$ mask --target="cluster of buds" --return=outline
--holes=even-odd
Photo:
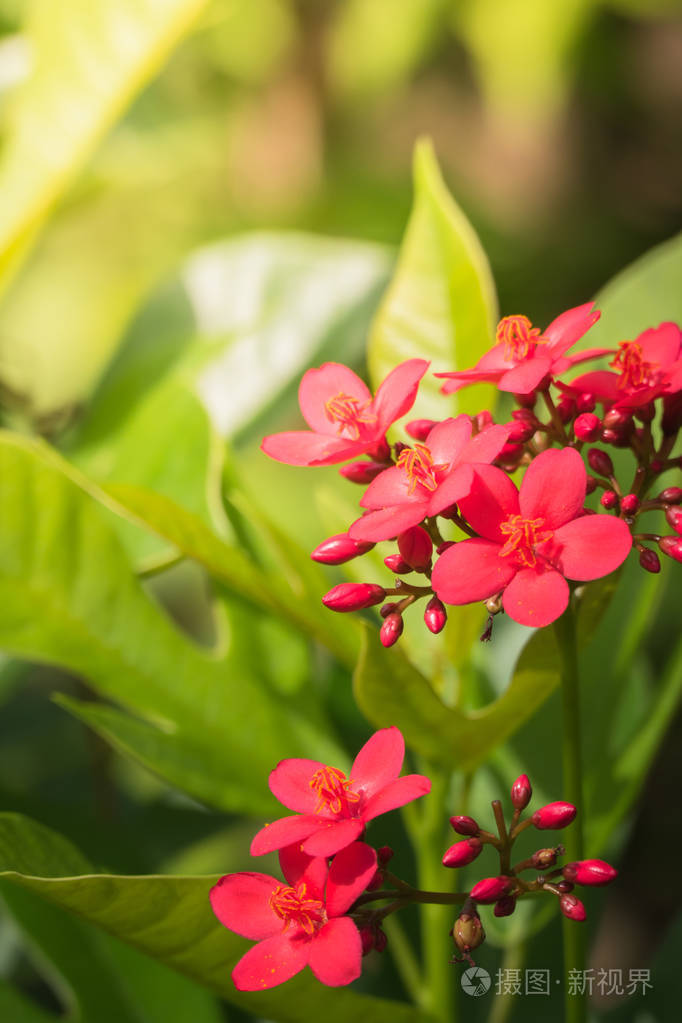
[[[645,571],[660,571],[659,552],[682,562],[682,487],[668,486],[654,494],[662,474],[682,464],[674,449],[682,423],[682,333],[674,323],[664,323],[611,350],[593,349],[569,356],[569,350],[596,322],[600,313],[588,303],[562,313],[542,332],[523,316],[507,316],[498,324],[495,346],[470,370],[439,374],[446,394],[483,380],[512,395],[516,404],[509,422],[496,425],[488,411],[438,421],[419,419],[406,423],[406,442],[387,443],[386,429],[411,409],[429,363],[412,359],[393,369],[374,396],[349,368],[332,362],[304,374],[299,391],[301,410],[311,429],[267,436],[262,449],[274,459],[297,465],[319,466],[351,461],[339,470],[345,478],[366,488],[359,502],[362,513],[345,532],[326,539],[311,553],[315,562],[335,566],[367,554],[378,542],[394,544],[382,560],[393,577],[391,583],[339,583],[322,598],[326,607],[340,613],[380,606],[382,644],[389,648],[402,636],[405,611],[423,600],[423,620],[430,633],[440,633],[447,620],[446,606],[482,601],[489,620],[481,639],[490,639],[493,617],[502,610],[520,624],[543,627],[557,619],[569,605],[570,585],[596,579],[615,571],[634,547]],[[635,468],[628,486],[617,479],[608,446],[631,451]],[[673,534],[640,532],[640,515],[661,509]],[[610,355],[609,369],[585,373],[569,381],[564,378],[579,362]],[[520,467],[526,471],[518,488],[510,478]]]
[[[603,886],[616,879],[617,871],[606,862],[598,859],[584,860],[557,866],[557,861],[565,852],[563,845],[540,848],[531,855],[515,864],[511,864],[511,852],[514,842],[522,832],[531,827],[541,831],[563,829],[572,823],[576,816],[576,808],[568,802],[553,802],[538,809],[523,820],[521,816],[531,800],[532,790],[529,778],[525,774],[518,777],[511,788],[512,816],[507,826],[500,799],[492,802],[497,834],[485,831],[470,816],[452,816],[449,821],[456,833],[465,837],[448,848],[442,859],[444,867],[459,868],[472,863],[481,853],[485,845],[492,845],[499,857],[499,872],[494,876],[486,877],[474,884],[452,931],[452,935],[461,957],[471,963],[471,952],[485,940],[485,933],[476,908],[480,905],[494,905],[494,916],[503,917],[513,914],[519,899],[532,893],[545,892],[557,898],[560,910],[566,918],[582,922],[586,917],[584,905],[573,893],[575,885],[590,886]],[[536,876],[531,879],[520,876],[532,871]]]

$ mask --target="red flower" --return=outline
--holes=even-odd
[[[263,451],[274,459],[288,464],[312,466],[335,464],[374,450],[382,444],[387,429],[396,420],[407,413],[414,403],[419,382],[430,364],[423,359],[412,359],[401,364],[388,375],[373,397],[364,382],[349,367],[336,363],[325,363],[318,369],[311,369],[304,374],[299,387],[299,401],[301,412],[312,430],[287,432],[266,436],[261,445]]]
[[[615,570],[625,559],[632,545],[631,533],[623,521],[607,515],[582,515],[587,475],[580,455],[572,448],[543,451],[529,466],[519,492],[506,474],[492,466],[477,466],[471,494],[460,502],[460,511],[481,537],[460,541],[446,551],[436,563],[432,577],[433,589],[445,603],[463,604],[486,599],[502,591],[503,608],[516,622],[531,626],[545,626],[560,616],[568,605],[569,589],[565,578],[584,581],[599,578]]]
[[[647,329],[634,340],[621,342],[617,353],[610,364],[616,372],[602,370],[585,374],[572,381],[567,390],[571,393],[590,393],[599,401],[617,408],[634,408],[643,406],[660,396],[682,390],[682,335],[677,325],[667,321],[656,328]]]
[[[271,791],[284,806],[296,811],[296,815],[279,819],[259,831],[251,843],[251,855],[261,855],[298,842],[307,855],[327,857],[346,847],[362,834],[367,823],[378,815],[401,806],[429,792],[430,780],[422,775],[399,776],[404,757],[404,741],[401,733],[395,726],[377,731],[361,749],[352,766],[349,778],[340,770],[309,759],[285,759],[270,774],[269,783]]]
[[[280,854],[280,864],[288,885],[261,873],[243,872],[225,876],[211,889],[210,898],[214,914],[223,925],[241,935],[259,941],[237,962],[231,977],[237,989],[244,991],[264,990],[281,984],[309,965],[318,980],[329,986],[347,985],[357,978],[361,971],[362,945],[358,928],[346,912],[371,881],[376,871],[377,861],[375,850],[357,841],[339,853],[329,868],[325,859],[306,856],[298,847],[285,848]]]
[[[501,319],[496,332],[496,345],[483,356],[472,370],[434,374],[447,380],[442,389],[443,393],[450,393],[470,384],[485,381],[497,383],[499,389],[524,395],[532,392],[546,376],[556,377],[575,364],[607,353],[609,349],[593,349],[568,357],[564,354],[599,318],[601,312],[592,309],[593,303],[587,303],[565,312],[555,319],[542,334],[525,316],[509,316]]]
[[[416,443],[413,448],[405,447],[401,453],[397,465],[385,470],[371,482],[359,504],[371,510],[350,526],[349,535],[356,540],[381,540],[393,537],[426,518],[437,514],[458,501],[468,492],[473,480],[471,463],[489,463],[498,455],[505,443],[509,426],[490,426],[472,437],[472,422],[469,416],[461,415],[438,424],[428,433],[425,444]]]

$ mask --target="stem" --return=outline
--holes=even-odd
[[[583,858],[582,816],[584,807],[582,789],[579,682],[575,611],[570,605],[554,625],[555,634],[559,650],[562,691],[563,725],[563,776],[564,798],[578,808],[578,814],[565,839],[567,859],[571,862]],[[564,918],[563,923],[565,1014],[566,1023],[585,1023],[587,1006],[584,996],[568,995],[570,970],[583,970],[585,966],[585,945],[583,932],[580,923]]]

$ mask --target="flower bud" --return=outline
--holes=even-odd
[[[553,848],[545,848],[536,851],[531,857],[532,865],[535,869],[544,870],[555,865],[557,858],[557,849]]]
[[[556,408],[561,421],[565,424],[569,423],[575,414],[576,408],[575,400],[571,397],[566,395],[561,398],[557,404]]]
[[[384,563],[386,566],[392,573],[400,575],[409,573],[413,571],[412,567],[406,562],[403,559],[399,553],[395,553],[384,558]]]
[[[513,896],[507,895],[499,899],[495,904],[493,913],[495,917],[505,917],[510,915],[514,912],[516,905],[516,900]]]
[[[583,392],[576,397],[576,408],[579,413],[592,413],[596,406],[595,396],[589,392]]]
[[[323,605],[333,611],[342,612],[354,611],[375,605],[383,601],[386,595],[384,588],[376,584],[364,583],[360,584],[350,583],[342,583],[332,588],[322,599]]]
[[[586,480],[586,494],[588,495],[592,493],[596,490],[597,486],[597,479],[593,476],[588,474]]]
[[[506,443],[497,457],[495,464],[511,469],[516,468],[520,461],[524,453],[523,445],[519,444]]]
[[[430,568],[433,549],[433,543],[427,531],[420,526],[413,526],[400,533],[397,538],[398,548],[404,561],[416,571],[423,572]]]
[[[398,605],[397,603],[387,603],[380,608],[380,614],[382,618],[386,618],[390,614],[394,612],[397,609]]]
[[[450,823],[454,831],[459,834],[469,836],[477,836],[480,831],[479,824],[472,818],[465,815],[457,815],[449,818]]]
[[[402,634],[404,625],[402,615],[399,613],[395,612],[388,615],[381,626],[380,633],[380,641],[385,648],[388,648],[395,644]]]
[[[310,555],[311,559],[317,562],[328,565],[338,565],[346,562],[371,550],[375,545],[370,542],[353,540],[346,532],[332,536],[318,545]]]
[[[394,850],[389,846],[382,846],[377,851],[377,861],[380,867],[385,867],[394,855]]]
[[[524,810],[530,801],[532,794],[532,787],[527,775],[523,774],[514,781],[511,790],[511,802],[515,809],[520,810]]]
[[[632,411],[623,409],[612,408],[604,415],[603,422],[604,427],[619,432],[631,432],[633,425],[633,416]]]
[[[571,894],[565,894],[560,897],[560,908],[563,915],[572,920],[577,921],[584,921],[586,918],[586,912],[583,903],[575,896]]]
[[[513,396],[515,403],[525,409],[532,409],[535,405],[537,401],[537,390],[534,390],[527,394],[522,394],[514,393]]]
[[[436,552],[438,556],[442,555],[445,551],[454,545],[455,541],[445,541],[437,547]]]
[[[658,499],[668,504],[678,505],[682,503],[682,488],[674,486],[666,488],[659,495]]]
[[[640,501],[637,495],[631,493],[624,495],[621,499],[621,509],[624,514],[628,516],[635,515],[640,506]]]
[[[384,951],[387,945],[387,937],[384,931],[377,925],[375,930],[374,943],[374,947],[377,952],[380,953]]]
[[[481,841],[477,838],[473,837],[456,843],[449,847],[442,859],[443,866],[451,868],[460,868],[474,861],[481,852],[483,847]]]
[[[522,420],[515,420],[509,426],[508,441],[512,444],[522,444],[531,439],[536,429],[536,425],[532,422],[525,422]]]
[[[610,883],[617,877],[618,871],[605,861],[598,859],[587,860],[574,862],[565,865],[562,870],[563,877],[570,882],[586,886],[604,886]]]
[[[638,421],[646,424],[652,422],[655,417],[656,411],[655,403],[653,401],[638,407],[634,411],[634,416]]]
[[[425,610],[424,617],[425,624],[431,633],[436,634],[440,633],[446,624],[447,618],[447,613],[445,607],[438,597],[434,596],[428,603]]]
[[[663,397],[663,412],[661,418],[661,428],[664,435],[669,436],[676,434],[682,425],[682,390]]]
[[[484,904],[490,904],[497,901],[504,896],[508,894],[513,882],[507,876],[498,876],[483,879],[476,884],[471,890],[470,897],[477,902]]]
[[[363,958],[372,951],[375,943],[374,928],[370,926],[359,928],[359,932],[361,940],[361,952]]]
[[[657,553],[648,548],[643,548],[639,554],[639,562],[641,567],[645,570],[653,574],[658,574],[661,569],[661,563]]]
[[[432,428],[437,425],[437,421],[426,419],[410,420],[405,426],[405,430],[409,436],[420,442],[425,441]]]
[[[600,504],[607,510],[611,510],[617,507],[618,503],[618,497],[614,490],[607,490],[600,496]]]
[[[489,410],[482,410],[473,417],[473,423],[476,432],[481,432],[489,426],[493,425],[493,417]]]
[[[601,440],[605,443],[620,448],[628,447],[630,442],[630,438],[632,431],[620,430],[613,428],[602,427],[601,434]]]
[[[600,476],[609,477],[613,475],[614,468],[610,456],[605,452],[597,448],[592,448],[588,450],[587,457],[588,463],[593,472]]]
[[[531,819],[535,827],[540,830],[556,829],[560,829],[569,825],[575,819],[577,812],[575,806],[566,802],[558,801],[546,805],[536,810]]]
[[[383,471],[390,466],[386,463],[376,462],[367,460],[350,463],[339,468],[339,473],[345,478],[351,482],[365,485],[369,483]]]
[[[676,506],[671,506],[666,508],[665,515],[666,520],[670,526],[674,529],[676,533],[682,535],[682,507]]]
[[[478,914],[474,912],[468,912],[460,915],[455,922],[452,933],[453,938],[457,947],[462,953],[467,954],[474,949],[481,945],[485,938],[485,933]]]
[[[601,422],[598,417],[592,413],[589,412],[580,414],[576,419],[574,425],[574,433],[576,438],[581,441],[592,442],[599,438],[601,427]]]
[[[554,885],[561,894],[567,894],[573,891],[574,887],[574,884],[565,880],[556,881]]]
[[[658,541],[660,550],[668,556],[679,562],[682,562],[682,538],[675,536],[664,536]]]

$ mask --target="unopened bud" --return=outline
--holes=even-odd
[[[596,400],[594,395],[589,392],[583,392],[576,397],[576,408],[579,413],[589,413],[593,412],[596,406]]]
[[[661,418],[661,428],[664,435],[669,436],[676,434],[682,425],[682,391],[677,391],[676,393],[664,396],[663,401],[663,412]]]
[[[509,892],[512,882],[509,877],[501,876],[482,879],[471,890],[470,897],[477,902],[484,904],[490,904],[497,901]]]
[[[600,496],[600,504],[607,510],[611,510],[617,507],[618,503],[618,497],[614,490],[607,490]]]
[[[450,823],[454,831],[460,835],[471,836],[477,836],[480,831],[479,825],[474,819],[469,816],[463,815],[456,815],[449,818]]]
[[[536,429],[536,424],[533,422],[525,422],[522,420],[517,420],[509,424],[508,441],[512,444],[522,444],[531,439]]]
[[[447,850],[442,859],[443,866],[451,868],[460,868],[474,861],[481,852],[483,847],[481,841],[477,838],[473,837],[456,843]]]
[[[520,810],[524,810],[530,801],[532,794],[532,787],[527,775],[523,774],[514,781],[511,790],[511,802],[515,809]]]
[[[576,438],[581,441],[589,442],[593,442],[599,437],[601,429],[601,422],[599,417],[590,412],[579,415],[575,420],[573,429]]]
[[[569,825],[575,819],[577,812],[576,807],[566,802],[558,801],[545,805],[534,812],[531,818],[533,824],[538,830],[560,829]]]
[[[489,410],[482,410],[473,417],[473,422],[476,432],[481,432],[493,424],[493,417]]]
[[[496,462],[505,467],[516,467],[524,453],[524,448],[522,444],[516,443],[505,443],[505,444],[497,457]]]
[[[436,552],[438,556],[442,555],[445,551],[454,545],[455,541],[445,541],[437,547]]]
[[[574,884],[565,880],[558,880],[554,885],[561,894],[567,894],[573,891],[574,887]]]
[[[390,466],[386,463],[369,461],[363,461],[353,462],[339,468],[339,473],[345,478],[351,482],[365,485],[369,483],[383,471]]]
[[[371,542],[353,540],[347,533],[332,536],[317,546],[310,556],[313,561],[329,565],[338,565],[349,561],[371,550],[375,545]]]
[[[673,486],[663,489],[658,498],[658,499],[665,503],[676,505],[682,503],[682,488]]]
[[[494,917],[505,917],[510,915],[514,912],[516,905],[516,900],[513,896],[507,895],[497,901],[494,906]]]
[[[641,567],[648,572],[654,574],[658,574],[661,569],[661,563],[657,553],[649,548],[642,548],[639,554],[639,562]]]
[[[597,859],[573,862],[565,865],[562,870],[563,877],[570,882],[586,886],[604,886],[610,883],[617,877],[618,871],[605,861]]]
[[[361,940],[361,952],[363,958],[372,951],[375,945],[374,927],[368,926],[359,928],[359,932]]]
[[[502,595],[501,593],[489,598],[485,602],[485,607],[489,614],[494,615],[498,613],[502,610]]]
[[[630,432],[633,425],[633,415],[631,411],[617,408],[612,408],[604,415],[603,422],[604,427],[621,432]]]
[[[640,506],[640,501],[637,495],[631,493],[624,495],[621,499],[621,509],[625,515],[631,516],[636,514]]]
[[[556,864],[557,858],[557,850],[554,848],[545,848],[536,851],[531,857],[532,865],[535,869],[544,870]]]
[[[569,396],[564,396],[559,401],[556,407],[557,411],[562,423],[566,424],[569,423],[575,414],[576,408],[575,400]]]
[[[409,528],[400,533],[397,538],[398,548],[404,561],[416,571],[423,572],[430,568],[433,549],[433,544],[431,538],[425,529],[418,525]]]
[[[428,603],[425,610],[424,617],[425,624],[431,633],[436,634],[440,633],[446,624],[447,618],[447,612],[441,600],[435,595]]]
[[[395,644],[402,634],[404,625],[402,615],[395,612],[386,617],[380,629],[380,640],[385,649]]]
[[[666,508],[665,515],[666,520],[670,526],[674,529],[676,533],[682,535],[682,507],[676,506],[671,506]]]
[[[421,442],[425,441],[432,428],[437,425],[437,421],[429,419],[419,419],[409,421],[405,426],[406,433],[416,440]]]
[[[655,403],[653,401],[641,406],[640,406],[634,410],[634,415],[637,420],[645,424],[653,421],[655,417],[656,411]]]
[[[605,443],[615,447],[622,448],[629,446],[632,431],[622,430],[612,428],[602,427],[601,434],[601,440]]]
[[[592,493],[596,490],[598,484],[597,479],[593,476],[588,474],[586,478],[586,494],[588,495]]]
[[[387,603],[380,608],[380,614],[382,618],[386,618],[390,614],[394,612],[397,609],[398,605],[397,603]]]
[[[386,595],[385,589],[377,584],[364,583],[360,584],[350,583],[342,583],[332,588],[322,599],[322,603],[331,610],[339,612],[346,612],[355,611],[375,605],[383,601]]]
[[[412,567],[406,562],[404,560],[399,553],[395,553],[384,558],[384,563],[386,566],[392,573],[400,575],[409,573],[413,571]]]
[[[588,463],[590,467],[597,475],[609,477],[613,475],[614,468],[613,463],[609,455],[600,449],[596,448],[592,448],[588,450],[587,457]]]
[[[576,921],[584,921],[586,918],[586,912],[583,903],[575,896],[571,894],[566,894],[561,896],[559,902],[561,911],[566,918]]]
[[[384,951],[387,945],[387,937],[384,931],[377,925],[375,930],[374,947],[377,952],[380,953]]]
[[[456,945],[459,950],[466,955],[474,949],[480,946],[485,939],[485,933],[478,914],[470,912],[468,913],[462,913],[455,922],[452,933]]]
[[[377,851],[377,859],[379,866],[385,867],[388,862],[394,857],[394,850],[388,846],[382,846]]]
[[[677,561],[682,563],[682,538],[675,536],[664,536],[659,541],[659,547],[663,553]]]

